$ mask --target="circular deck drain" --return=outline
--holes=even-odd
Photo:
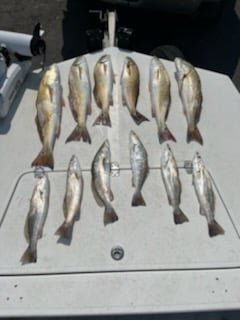
[[[111,255],[114,260],[118,261],[122,259],[124,255],[124,251],[122,247],[120,246],[116,246],[112,248],[111,251]]]

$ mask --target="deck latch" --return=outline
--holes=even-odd
[[[111,165],[111,173],[112,177],[118,177],[120,174],[120,167],[118,162],[112,162]]]

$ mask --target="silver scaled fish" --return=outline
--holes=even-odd
[[[169,76],[166,69],[161,61],[157,57],[153,57],[150,62],[149,79],[149,88],[151,104],[152,111],[152,115],[156,120],[158,131],[158,137],[160,144],[168,140],[172,140],[176,142],[175,138],[168,128],[166,122],[168,115],[170,107],[171,100],[170,89],[170,81]]]
[[[114,209],[111,204],[114,198],[113,193],[110,186],[111,164],[111,155],[109,142],[107,139],[101,146],[97,152],[93,160],[91,169],[92,179],[92,189],[95,199],[99,206],[105,206],[104,217],[104,225],[112,223],[118,220],[118,217]]]
[[[69,101],[72,113],[77,125],[73,131],[67,139],[66,142],[73,141],[80,141],[81,139],[85,142],[91,143],[91,139],[88,131],[86,126],[86,122],[87,116],[91,114],[91,87],[89,71],[87,60],[84,56],[80,56],[75,59],[70,69],[68,82],[69,88]]]
[[[97,62],[94,68],[94,87],[93,92],[95,100],[97,105],[101,110],[100,114],[95,121],[93,125],[100,125],[100,124],[111,127],[111,121],[109,113],[109,106],[112,105],[113,107],[113,86],[115,82],[113,69],[110,55],[106,54],[101,57]]]
[[[193,183],[196,194],[200,207],[200,214],[206,217],[208,225],[208,232],[210,237],[216,236],[220,234],[224,234],[223,228],[219,225],[215,219],[215,195],[213,189],[210,175],[199,153],[197,151],[193,158],[192,165],[192,170]]]
[[[163,181],[166,191],[168,199],[169,205],[173,207],[173,215],[175,224],[181,224],[189,221],[187,217],[180,208],[182,188],[177,165],[176,160],[171,149],[168,143],[162,153],[161,160],[161,172]]]
[[[74,154],[70,159],[67,172],[66,187],[63,205],[63,210],[65,219],[61,226],[57,230],[55,234],[59,236],[70,240],[72,236],[72,232],[74,221],[80,217],[80,211],[83,192],[83,186],[84,182],[78,158]]]
[[[132,172],[132,184],[134,188],[135,186],[135,191],[132,198],[132,206],[145,206],[146,204],[141,192],[144,183],[146,179],[149,172],[148,159],[147,151],[146,150],[143,144],[137,135],[134,131],[130,131],[129,138],[130,160]]]
[[[22,264],[33,263],[37,262],[37,245],[38,241],[42,236],[44,225],[47,217],[49,206],[50,186],[47,174],[43,174],[38,180],[33,192],[30,202],[30,206],[25,226],[25,236],[29,243],[28,247],[22,256],[20,260]]]
[[[121,82],[120,80],[122,91],[122,99],[123,105],[127,107],[131,116],[137,125],[139,125],[143,122],[145,121],[149,121],[148,119],[136,110],[139,93],[140,80],[139,69],[137,65],[133,59],[127,56],[124,60],[121,77]]]
[[[62,93],[62,88],[59,70],[57,64],[52,64],[47,70],[44,75],[40,83],[39,87],[36,101],[37,113],[36,119],[35,119],[41,142],[43,146],[42,149],[36,158],[32,163],[32,166],[45,166],[54,169],[54,162],[53,151],[56,139],[60,136],[62,113],[62,107],[64,104]]]
[[[186,118],[188,127],[187,130],[187,143],[193,140],[203,145],[203,140],[197,125],[200,119],[201,112],[202,108],[202,94],[201,83],[200,78],[196,70],[193,65],[186,61],[180,58],[175,58],[175,63],[176,71],[175,76],[178,83],[179,93],[183,106],[183,110]]]

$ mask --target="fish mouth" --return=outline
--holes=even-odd
[[[128,67],[132,65],[134,65],[134,61],[131,57],[127,56],[126,58],[125,56],[125,63],[126,63]]]
[[[177,69],[174,73],[175,78],[177,82],[179,82],[181,78],[180,75],[180,73]]]
[[[166,150],[172,151],[171,150],[171,148],[169,144],[167,142],[166,146]]]
[[[56,63],[53,64],[48,67],[48,70],[51,71],[57,72],[58,68]]]
[[[177,56],[174,60],[175,65],[178,69],[180,67],[182,63],[182,59],[178,57]]]
[[[132,130],[129,132],[129,137],[131,141],[132,139],[135,140],[137,136],[135,132]]]
[[[109,140],[107,139],[106,139],[103,144],[103,146],[109,148],[110,146]]]
[[[55,81],[60,78],[60,75],[59,70],[57,64],[53,63],[55,64],[50,65],[48,68],[46,72],[47,80],[49,83],[50,84],[54,82]]]
[[[99,63],[103,63],[103,64],[108,62],[109,60],[109,56],[110,58],[109,54],[107,54],[103,55],[99,60]]]
[[[70,162],[74,162],[76,160],[76,156],[77,155],[73,154],[70,160]]]
[[[86,64],[86,58],[84,56],[81,56],[77,57],[74,61],[72,65],[74,66],[78,66],[84,64]]]

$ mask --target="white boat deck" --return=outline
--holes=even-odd
[[[103,51],[111,54],[116,82],[114,89],[114,106],[109,109],[113,127],[91,126],[100,111],[93,100],[93,112],[86,122],[92,139],[92,145],[81,142],[64,142],[75,126],[68,102],[68,90],[67,81],[69,69],[73,59],[59,64],[66,103],[63,113],[60,139],[56,141],[54,152],[55,164],[54,172],[47,169],[51,186],[50,207],[42,238],[38,243],[38,263],[22,266],[19,260],[27,245],[24,235],[24,226],[34,185],[36,181],[31,164],[41,147],[34,119],[36,114],[35,101],[41,74],[37,71],[29,75],[7,118],[0,121],[1,176],[0,213],[0,316],[109,315],[139,314],[193,311],[230,310],[240,308],[239,288],[240,284],[240,198],[238,194],[240,189],[239,143],[240,133],[240,96],[228,76],[198,69],[202,81],[203,105],[199,128],[204,140],[203,147],[194,142],[186,144],[186,124],[174,74],[175,68],[173,62],[163,61],[170,74],[172,102],[167,123],[169,128],[177,139],[177,143],[170,142],[173,151],[178,163],[183,190],[181,207],[189,219],[189,223],[174,225],[172,211],[168,203],[160,172],[160,156],[164,145],[159,145],[155,120],[151,116],[150,99],[148,89],[148,70],[151,57],[133,52],[129,53],[115,48],[108,48]],[[112,155],[112,162],[120,166],[120,175],[113,175],[111,180],[114,197],[113,205],[119,217],[119,222],[103,227],[103,208],[98,207],[92,194],[90,170],[92,159],[105,138],[109,139]],[[80,220],[75,223],[71,245],[66,245],[57,242],[58,238],[54,234],[63,220],[62,206],[68,162],[72,154],[77,154],[82,168],[85,185]],[[208,236],[206,219],[199,214],[199,207],[192,183],[191,176],[184,167],[185,161],[191,161],[196,150],[200,152],[212,176],[216,197],[216,219],[225,230],[225,235],[212,238]],[[131,201],[133,192],[129,159],[128,138],[129,130],[134,130],[139,136],[148,152],[150,172],[142,191],[147,206],[132,208]],[[122,106],[119,82],[124,56],[131,55],[140,68],[141,82],[138,110],[151,120],[138,126],[132,120],[126,107]],[[111,258],[111,249],[120,245],[124,250],[124,258],[118,262]],[[93,67],[103,52],[85,55],[89,64],[92,82]]]

